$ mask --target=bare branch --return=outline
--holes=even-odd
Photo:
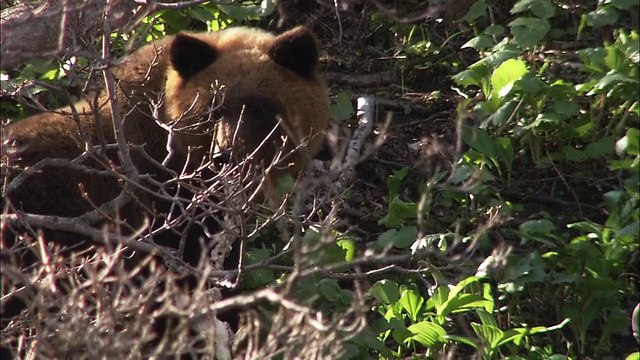
[[[0,37],[1,57],[0,68],[5,69],[16,67],[22,63],[36,57],[50,57],[65,53],[70,53],[83,47],[84,39],[86,35],[99,32],[105,10],[109,8],[107,21],[112,29],[120,29],[131,28],[145,16],[149,14],[150,6],[142,6],[134,1],[122,0],[109,1],[105,0],[50,0],[39,4],[21,4],[3,10],[0,16]]]

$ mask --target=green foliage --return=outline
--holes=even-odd
[[[628,11],[637,11],[637,2],[623,1],[600,2],[593,8],[573,9],[554,1],[520,0],[511,6],[508,17],[497,23],[489,17],[489,5],[483,0],[475,2],[461,20],[473,27],[476,35],[461,46],[478,52],[478,60],[459,70],[452,79],[469,98],[460,105],[460,114],[472,113],[476,125],[462,124],[458,128],[462,140],[468,147],[446,176],[440,173],[418,183],[419,196],[412,196],[414,189],[408,190],[409,169],[401,169],[388,178],[389,197],[388,212],[378,223],[389,229],[366,245],[373,252],[410,250],[415,255],[418,248],[444,254],[456,238],[463,243],[479,237],[473,233],[489,213],[497,212],[505,216],[517,215],[498,231],[519,255],[506,256],[504,268],[484,272],[493,275],[497,288],[491,289],[485,277],[470,276],[460,268],[453,285],[443,285],[443,275],[437,271],[430,272],[437,284],[422,290],[412,278],[388,278],[377,282],[368,292],[379,304],[376,308],[380,316],[371,326],[392,353],[380,356],[398,358],[417,353],[435,359],[454,343],[475,349],[486,360],[501,357],[538,359],[575,358],[615,358],[620,352],[611,343],[629,334],[630,310],[637,302],[637,255],[640,246],[639,221],[640,156],[639,131],[640,118],[638,68],[640,58],[638,30],[627,26]],[[597,210],[562,211],[562,216],[504,200],[502,191],[516,188],[536,193],[527,182],[528,167],[567,176],[584,176],[599,184],[603,176],[618,179],[617,186],[604,186],[598,194],[570,187],[573,196],[600,199]],[[461,333],[451,318],[466,313],[474,314],[469,324],[475,336]],[[569,58],[553,49],[553,41],[576,41],[578,48]],[[404,51],[420,42],[412,38],[423,30],[411,27],[400,47]],[[612,27],[611,39],[583,39],[602,26]],[[443,51],[432,44],[421,51],[424,58]],[[597,174],[568,173],[569,169],[597,169]],[[561,330],[564,338],[546,337],[542,333]],[[522,326],[542,319],[547,326]],[[434,209],[444,209],[444,215],[434,216]],[[456,226],[455,233],[441,231]],[[579,19],[579,23],[567,24],[570,19]],[[485,262],[497,261],[492,254]],[[432,59],[423,61],[422,66],[430,64]],[[459,217],[446,218],[451,212]],[[572,60],[572,68],[563,65]]]
[[[330,106],[330,112],[332,118],[338,121],[344,121],[348,119],[352,118],[355,113],[355,108],[354,110],[353,104],[349,96],[346,93],[342,92],[337,94],[336,94]]]
[[[529,340],[532,335],[557,330],[565,326],[568,321],[566,320],[555,326],[519,327],[504,331],[500,328],[494,315],[494,299],[491,293],[491,287],[482,277],[472,276],[453,286],[444,284],[432,287],[427,298],[423,297],[415,284],[402,285],[390,280],[381,280],[372,286],[369,293],[380,304],[375,308],[381,317],[375,321],[371,328],[378,333],[378,338],[386,343],[392,340],[396,343],[397,350],[392,352],[394,358],[399,358],[420,346],[426,350],[427,357],[437,357],[444,345],[456,343],[472,347],[484,355],[484,359],[492,359],[500,350],[515,353],[518,346]],[[451,333],[452,316],[459,316],[466,313],[470,314],[480,319],[480,323],[471,321],[470,325],[478,339]]]

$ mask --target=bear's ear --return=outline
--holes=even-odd
[[[318,48],[314,37],[305,27],[298,27],[282,34],[275,38],[268,52],[269,57],[276,63],[284,67],[293,71],[302,77],[309,78],[313,76],[318,59]]]
[[[178,33],[171,44],[170,53],[170,59],[174,69],[185,79],[187,79],[201,71],[215,61],[217,54],[216,50],[209,44],[197,38],[182,33]]]

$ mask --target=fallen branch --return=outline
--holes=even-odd
[[[376,100],[372,97],[366,96],[357,98],[357,110],[358,126],[354,132],[347,149],[347,153],[345,157],[345,168],[342,176],[341,177],[343,182],[347,182],[354,178],[355,172],[355,165],[360,161],[362,149],[365,141],[372,132],[375,119],[375,108]]]

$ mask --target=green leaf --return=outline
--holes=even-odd
[[[472,148],[480,153],[490,157],[495,157],[496,153],[496,147],[493,140],[486,131],[478,128],[466,125],[461,126],[462,137],[466,144]]]
[[[460,72],[451,78],[459,85],[466,88],[467,87],[473,85],[481,87],[482,76],[483,76],[480,72],[472,68],[468,69]]]
[[[498,325],[496,320],[494,316],[488,312],[483,309],[478,309],[476,312],[480,320],[483,325],[495,326],[497,327]]]
[[[400,228],[397,233],[395,238],[393,242],[396,248],[405,249],[410,247],[416,240],[418,231],[416,226],[407,226]]]
[[[446,331],[441,326],[429,321],[423,321],[412,325],[407,328],[413,334],[410,338],[416,341],[425,347],[430,348],[436,345],[445,341],[444,336],[446,335]]]
[[[385,304],[392,304],[397,303],[400,297],[399,284],[391,280],[384,279],[377,282],[373,285],[369,291],[370,294],[379,301]]]
[[[629,128],[625,136],[620,139],[616,142],[615,149],[619,156],[623,156],[625,154],[633,156],[637,156],[640,155],[640,130],[633,128]]]
[[[511,14],[515,14],[529,10],[535,15],[540,18],[545,19],[552,17],[554,14],[555,7],[550,1],[546,0],[519,0],[513,7],[510,12]]]
[[[523,61],[516,59],[509,59],[502,63],[493,73],[491,77],[492,92],[492,96],[496,95],[502,98],[506,96],[511,90],[515,82],[522,78],[528,71],[526,65]]]
[[[519,17],[507,25],[511,28],[511,32],[514,37],[515,42],[522,48],[529,48],[539,44],[546,35],[551,27],[549,22],[544,19],[525,17]]]
[[[410,202],[406,202],[399,198],[399,196],[394,196],[391,200],[389,207],[389,213],[377,222],[390,228],[400,225],[408,219],[413,219],[417,217],[417,204]]]
[[[636,353],[631,353],[631,354],[627,356],[625,360],[640,360],[640,352],[634,352]]]
[[[477,19],[481,17],[486,16],[486,10],[487,8],[485,0],[481,0],[475,2],[469,9],[467,12],[460,20],[470,23]]]
[[[484,30],[482,34],[490,36],[501,35],[505,32],[505,28],[501,25],[490,25]]]
[[[613,138],[605,137],[590,143],[586,145],[585,152],[589,158],[596,159],[601,157],[614,154],[615,148],[615,144]]]
[[[489,36],[482,34],[471,39],[461,46],[461,49],[468,48],[472,48],[479,51],[489,48],[494,45],[493,39]]]
[[[627,10],[633,6],[638,4],[637,0],[607,0],[608,4],[619,9],[623,10]]]
[[[547,87],[547,84],[534,74],[530,72],[522,76],[522,78],[517,81],[515,85],[523,92],[530,95],[535,95],[539,93],[539,92]]]
[[[217,12],[217,8],[209,6],[200,5],[195,7],[187,8],[186,10],[187,14],[195,19],[205,23],[216,19]]]
[[[585,152],[585,151],[573,148],[572,146],[566,145],[562,147],[562,151],[565,156],[567,160],[578,162],[583,161],[587,156]]]
[[[333,302],[340,300],[342,295],[341,292],[342,291],[340,287],[335,279],[322,279],[319,283],[319,290],[321,295],[328,301]]]
[[[459,336],[453,335],[445,335],[443,338],[444,340],[458,342],[464,344],[465,344],[475,349],[479,348],[477,343],[476,343],[475,339]]]
[[[519,228],[521,233],[528,235],[539,234],[544,235],[550,233],[556,229],[555,225],[550,221],[546,219],[542,219],[540,220],[532,220],[522,223]]]
[[[488,325],[483,325],[471,322],[470,324],[473,330],[484,343],[489,346],[491,350],[495,349],[495,344],[499,342],[502,337],[504,336],[504,332],[496,326]]]
[[[331,117],[339,121],[343,121],[349,119],[355,112],[352,102],[349,96],[346,93],[342,92],[336,95],[330,107]]]
[[[599,92],[610,88],[622,82],[626,83],[637,84],[640,82],[637,79],[621,74],[614,70],[611,70],[597,82],[593,89],[586,94],[590,96]]]
[[[467,312],[476,309],[492,308],[493,302],[484,298],[485,297],[475,294],[464,294],[460,294],[444,303],[444,305],[437,308],[437,314],[440,315],[447,316],[453,313]]]
[[[356,243],[354,240],[350,239],[341,239],[336,242],[338,246],[344,250],[345,252],[345,260],[347,261],[351,261],[354,259],[356,252]]]
[[[407,313],[412,321],[412,322],[416,322],[422,306],[424,302],[424,298],[420,295],[415,286],[410,287],[406,287],[402,290],[400,298],[398,302]]]
[[[263,287],[272,283],[275,279],[275,273],[269,269],[255,269],[246,271],[243,277],[243,283],[249,288],[253,289]],[[268,250],[252,248],[247,250],[245,254],[245,261],[247,265],[256,264],[269,259],[271,255]]]
[[[499,158],[506,166],[508,171],[510,171],[512,167],[512,164],[514,160],[515,156],[513,144],[510,137],[500,137],[495,140],[498,149],[500,149],[500,154]]]
[[[402,184],[402,180],[407,176],[409,169],[408,167],[404,167],[388,177],[387,181],[387,185],[390,193],[390,197],[394,197],[398,194]]]
[[[400,344],[404,343],[406,341],[411,341],[411,337],[413,336],[413,333],[405,327],[403,326],[398,328],[397,328],[392,331],[392,336],[395,341]]]
[[[615,8],[607,6],[603,6],[605,7],[600,7],[594,11],[584,15],[583,15],[585,23],[593,27],[601,27],[601,26],[614,24],[618,20],[619,14]]]
[[[375,242],[375,246],[376,244],[375,250],[381,250],[385,248],[393,243],[397,236],[397,230],[395,229],[391,229],[379,235],[376,241]]]
[[[490,126],[499,127],[505,124],[513,114],[518,103],[518,100],[509,100],[503,104],[495,111],[488,116],[481,124],[480,128],[485,129]]]

